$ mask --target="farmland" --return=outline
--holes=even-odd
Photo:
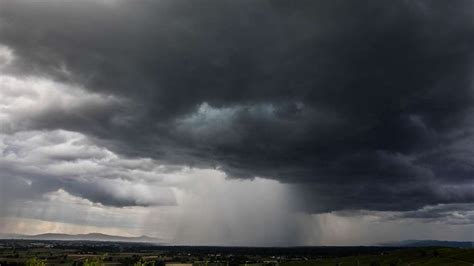
[[[421,247],[417,248],[383,247],[299,247],[277,248],[228,247],[180,246],[164,246],[141,243],[77,241],[39,241],[17,240],[0,240],[0,265],[126,265],[187,266],[276,266],[349,265],[368,266],[391,265],[474,265],[474,248]]]

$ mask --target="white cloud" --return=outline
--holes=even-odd
[[[13,51],[9,47],[2,45],[0,45],[0,70],[10,65],[14,60],[15,59]]]
[[[73,118],[79,119],[86,115],[88,110],[93,109],[109,109],[120,104],[121,100],[115,97],[87,92],[81,88],[76,86],[60,83],[40,77],[18,77],[0,74],[0,130],[3,132],[11,132],[23,130],[33,127],[36,119],[44,119],[44,117],[49,115],[53,116],[56,113],[68,114]]]
[[[163,169],[157,162],[153,162],[154,167],[150,167],[151,159],[126,159],[105,148],[96,146],[83,134],[61,130],[54,131],[33,131],[21,132],[10,135],[0,135],[0,153],[4,155],[0,157],[0,169],[4,176],[0,177],[4,179],[14,176],[22,177],[36,185],[47,184],[53,188],[62,187],[72,193],[104,204],[173,205],[175,201],[171,190],[160,185]],[[112,198],[107,202],[107,197]]]

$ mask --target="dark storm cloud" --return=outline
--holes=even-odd
[[[128,100],[128,107],[110,108],[111,114],[89,110],[85,120],[67,116],[67,123],[60,112],[52,119],[41,119],[32,124],[33,129],[67,129],[95,136],[115,151],[130,155],[156,158],[171,163],[202,167],[218,167],[233,177],[266,177],[296,184],[303,208],[312,211],[327,211],[343,209],[410,210],[437,203],[470,203],[474,201],[472,143],[472,62],[474,39],[473,1],[262,1],[180,1],[43,1],[39,2],[2,0],[0,11],[0,42],[13,49],[18,58],[16,66],[7,70],[14,75],[32,73],[83,86],[87,90]]]

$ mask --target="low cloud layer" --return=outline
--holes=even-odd
[[[173,192],[161,184],[163,178],[161,174],[166,173],[166,167],[160,167],[157,163],[147,159],[124,159],[109,151],[91,144],[85,137],[77,133],[62,131],[30,131],[11,135],[0,135],[0,151],[3,155],[0,161],[2,192],[1,197],[3,203],[15,198],[24,197],[31,199],[41,198],[44,194],[63,189],[71,194],[105,205],[114,206],[176,205]]]
[[[163,183],[163,175],[189,169],[217,169],[233,180],[250,180],[257,177],[279,181],[291,191],[291,209],[304,213],[322,213],[352,210],[395,212],[400,219],[423,217],[433,220],[453,218],[464,224],[472,223],[474,150],[473,71],[473,1],[346,1],[208,0],[197,3],[179,0],[143,1],[22,1],[0,0],[0,160],[2,199],[11,197],[8,191],[20,191],[31,199],[60,190],[95,203],[115,207],[177,205],[176,188]]]

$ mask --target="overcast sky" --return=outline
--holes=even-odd
[[[82,1],[52,0],[0,0],[0,233],[82,233],[97,232],[127,236],[146,235],[158,237],[163,243],[213,245],[356,245],[410,239],[474,240],[474,0],[412,0],[323,1],[315,0],[86,0]]]

